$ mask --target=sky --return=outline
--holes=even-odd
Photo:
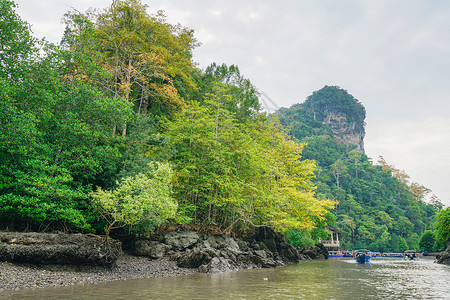
[[[260,0],[140,0],[149,6],[148,13],[164,10],[170,23],[182,25],[194,29],[196,37],[201,44],[194,52],[194,60],[202,70],[213,62],[237,65],[243,76],[247,78],[276,104],[267,108],[286,107],[303,102],[310,94],[326,85],[338,86],[346,90],[363,104],[367,111],[365,146],[366,153],[376,163],[380,154],[387,162],[411,175],[411,181],[417,182],[429,188],[446,206],[450,206],[450,116],[450,1],[442,0]],[[83,12],[90,7],[103,9],[110,5],[113,0],[16,0],[18,14],[31,25],[35,36],[56,43],[60,41],[64,28],[61,19],[64,13],[73,9]]]

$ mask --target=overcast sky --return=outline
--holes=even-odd
[[[450,165],[450,1],[442,0],[410,0],[406,1],[384,0],[353,1],[337,0],[270,0],[203,0],[197,1],[175,0],[142,0],[149,8],[150,14],[163,9],[171,23],[180,23],[195,30],[195,36],[203,44],[194,51],[194,59],[202,69],[213,62],[238,65],[243,75],[251,80],[256,87],[263,91],[280,107],[289,107],[294,104],[303,102],[312,92],[326,85],[336,85],[345,89],[362,103],[367,111],[365,144],[366,154],[376,162],[380,154],[391,164],[406,171],[415,181],[431,189],[446,205],[450,206],[450,184],[448,180]],[[72,8],[83,11],[90,7],[104,8],[111,4],[113,0],[16,0],[19,15],[30,24],[35,35],[56,43],[60,41],[64,28],[60,21],[63,14]]]

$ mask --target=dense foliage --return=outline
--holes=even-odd
[[[290,109],[282,108],[276,113],[282,118],[282,123],[290,127],[291,133],[296,139],[301,140],[311,136],[317,136],[326,135],[333,136],[334,132],[332,127],[324,124],[325,119],[332,113],[345,116],[348,125],[354,125],[354,132],[364,132],[364,121],[366,114],[364,106],[356,99],[346,91],[336,86],[325,86],[308,97],[304,103],[293,105]]]
[[[168,164],[157,163],[151,165],[148,171],[144,173],[140,173],[135,176],[122,178],[116,185],[115,189],[111,191],[105,191],[98,187],[96,191],[91,193],[94,205],[106,220],[107,224],[105,231],[108,237],[111,230],[117,228],[128,225],[135,226],[145,224],[141,231],[144,235],[147,231],[151,232],[156,227],[168,219],[176,217],[177,203],[171,196],[172,184],[171,185],[173,171]]]
[[[442,204],[435,197],[431,206],[423,202],[429,190],[416,183],[409,183],[407,175],[380,159],[379,165],[373,165],[369,158],[348,145],[337,143],[332,127],[323,124],[329,112],[347,116],[345,120],[359,132],[364,132],[365,109],[357,99],[338,87],[326,87],[313,93],[304,103],[279,111],[279,119],[261,114],[258,91],[236,66],[212,64],[204,70],[196,69],[191,53],[198,44],[191,29],[167,23],[163,13],[149,14],[146,6],[137,0],[116,1],[105,10],[73,11],[65,14],[66,30],[60,46],[34,40],[28,25],[14,12],[15,4],[8,0],[0,0],[0,220],[2,227],[39,230],[56,229],[107,233],[118,226],[125,226],[133,234],[146,235],[166,223],[191,224],[221,232],[244,234],[256,226],[270,226],[283,233],[291,243],[299,246],[310,245],[327,236],[326,225],[330,224],[342,231],[344,248],[368,247],[373,250],[396,251],[419,247],[419,237],[425,231],[420,246],[429,250],[431,241],[427,230],[432,228],[436,211],[442,209]],[[439,214],[435,227],[433,250],[439,248],[448,238],[448,209]]]
[[[435,235],[436,241],[438,241],[443,247],[447,246],[450,241],[450,208],[446,208],[446,209],[439,212],[436,217],[435,230]]]
[[[337,217],[334,226],[341,231],[343,248],[349,249],[360,248],[368,248],[374,251],[403,251],[407,248],[419,249],[419,239],[424,231],[432,228],[435,214],[439,206],[425,204],[425,196],[431,191],[416,183],[409,183],[409,177],[402,171],[390,165],[381,157],[377,166],[366,155],[356,150],[355,146],[339,143],[331,130],[322,121],[329,112],[344,114],[349,122],[356,122],[355,130],[365,130],[357,126],[364,126],[365,109],[360,103],[345,91],[337,87],[326,87],[313,93],[304,103],[295,105],[288,109],[282,109],[277,113],[283,125],[291,127],[291,131],[299,142],[307,143],[303,152],[303,158],[315,160],[318,166],[314,183],[317,187],[317,195],[331,199],[335,199],[338,203],[331,212]]]
[[[314,240],[323,233],[333,202],[317,195],[312,180],[316,166],[311,160],[302,159],[303,144],[293,141],[281,125],[260,112],[257,91],[250,81],[241,75],[238,67],[213,64],[204,71],[197,69],[192,59],[192,50],[197,44],[191,29],[167,23],[163,14],[147,14],[147,7],[137,0],[116,1],[104,11],[92,10],[85,13],[75,11],[65,14],[66,30],[60,46],[36,42],[31,36],[29,26],[18,17],[10,0],[0,0],[1,17],[0,86],[0,220],[3,226],[21,229],[61,229],[65,230],[108,232],[119,226],[125,226],[135,234],[146,234],[166,223],[189,223],[225,232],[243,233],[256,226],[270,226],[280,232],[299,230]]]

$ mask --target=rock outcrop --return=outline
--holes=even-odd
[[[364,153],[365,122],[366,112],[364,106],[356,99],[345,90],[335,86],[326,86],[321,89],[312,93],[303,103],[294,105],[289,108],[281,108],[277,113],[281,123],[286,126],[292,127],[292,135],[298,139],[302,140],[307,137],[319,135],[324,135],[333,137],[339,142],[343,144],[354,145],[360,153]]]
[[[93,235],[56,233],[31,233],[9,232],[0,232],[0,260],[4,260],[12,262],[29,263],[40,265],[52,264],[73,265],[113,265],[122,253],[121,242],[111,239],[106,242],[104,237]]]
[[[361,153],[365,153],[364,146],[364,142],[365,132],[364,127],[362,127],[354,121],[349,120],[349,117],[345,113],[339,112],[329,111],[325,111],[325,118],[323,119],[323,123],[331,128],[332,131],[337,140],[341,143],[355,145],[357,150]]]
[[[438,255],[436,255],[437,263],[442,264],[450,265],[450,248],[449,246],[446,250]]]
[[[235,238],[224,235],[205,235],[190,231],[170,232],[160,237],[158,241],[142,239],[135,240],[129,248],[132,255],[143,256],[153,259],[168,259],[176,261],[178,267],[196,269],[200,272],[207,273],[218,273],[243,269],[266,268],[281,266],[307,259],[320,259],[327,258],[327,250],[319,243],[314,249],[299,249],[289,244],[280,236],[271,229],[262,227],[258,231],[255,236],[248,238]],[[34,233],[0,232],[0,260],[41,265],[53,264],[68,265],[89,265],[108,266],[113,265],[122,254],[121,242],[109,238],[107,243],[104,237],[93,235],[53,233]]]
[[[319,243],[317,244],[316,244],[314,248],[304,248],[300,249],[300,253],[304,255],[305,255],[311,259],[328,259],[328,251],[323,244]]]
[[[208,273],[218,273],[242,269],[263,268],[282,266],[286,264],[298,262],[301,260],[315,258],[327,258],[327,253],[325,248],[317,247],[313,249],[299,249],[289,244],[274,232],[267,228],[260,228],[256,235],[250,238],[233,238],[229,236],[221,235],[212,236],[210,235],[200,235],[192,231],[172,232],[167,234],[160,238],[160,241],[150,241],[144,240],[136,241],[133,254],[147,256],[151,258],[159,258],[165,256],[176,261],[178,266],[184,268],[196,268],[199,272]],[[324,248],[326,255],[322,253]]]
[[[320,90],[316,91],[308,97],[303,106],[308,113],[315,121],[319,121],[329,128],[330,132],[339,142],[356,146],[359,152],[364,153],[365,121],[365,109],[361,103],[346,91],[336,86],[326,86]]]

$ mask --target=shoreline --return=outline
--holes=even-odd
[[[177,266],[176,261],[172,261],[165,258],[156,260],[152,260],[147,257],[141,257],[125,254],[117,260],[117,264],[111,267],[95,266],[50,265],[38,265],[18,263],[13,263],[5,261],[0,261],[0,293],[10,291],[14,291],[50,287],[56,287],[89,284],[95,284],[120,280],[160,277],[171,277],[182,276],[190,274],[199,273],[197,269],[182,268]]]
[[[157,240],[138,239],[131,242],[124,254],[121,241],[114,241],[107,245],[97,236],[77,234],[67,234],[25,233],[15,232],[3,233],[0,243],[0,292],[7,291],[88,284],[95,284],[120,280],[181,276],[198,273],[221,273],[246,269],[269,268],[285,265],[309,259],[328,258],[328,253],[322,244],[318,244],[313,248],[296,248],[277,236],[276,233],[266,228],[260,228],[254,237],[246,239],[229,237],[225,235],[219,236],[205,235],[190,231],[169,232]]]

